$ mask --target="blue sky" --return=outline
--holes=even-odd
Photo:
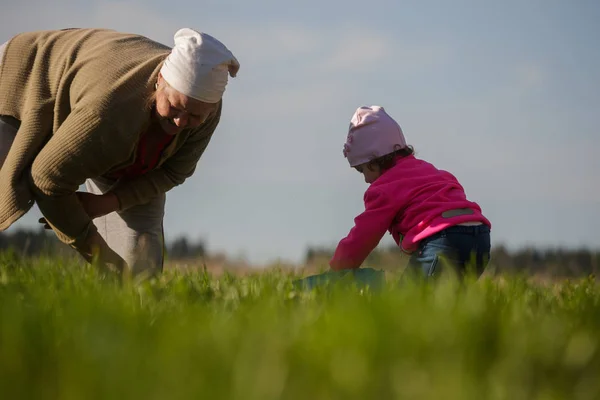
[[[517,248],[528,245],[600,247],[596,224],[600,221],[600,171],[598,115],[600,111],[600,52],[596,43],[600,36],[600,3],[589,1],[436,1],[328,2],[307,0],[295,3],[276,1],[93,1],[81,2],[59,0],[14,2],[0,14],[0,42],[21,31],[73,27],[102,27],[143,34],[172,47],[173,32],[184,26],[208,32],[228,45],[242,64],[239,74],[226,88],[222,121],[194,176],[168,194],[165,227],[169,240],[180,234],[205,239],[210,250],[246,257],[256,264],[277,259],[301,261],[308,245],[335,245],[353,225],[353,218],[363,210],[362,196],[367,185],[348,166],[341,152],[351,114],[361,105],[382,105],[399,123],[418,156],[458,176],[471,200],[478,202],[492,223],[492,243]],[[40,212],[33,210],[15,226],[34,226]],[[380,244],[392,244],[387,235]]]

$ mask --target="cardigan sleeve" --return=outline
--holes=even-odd
[[[33,162],[30,171],[29,182],[35,200],[40,210],[61,241],[75,248],[79,248],[86,243],[87,239],[96,229],[76,195],[77,189],[89,178],[100,176],[112,167],[127,159],[135,145],[136,138],[132,135],[114,134],[115,128],[106,120],[100,118],[88,109],[80,108],[72,111],[55,133],[43,147]]]
[[[352,269],[359,268],[366,258],[376,247],[390,226],[396,214],[396,208],[387,195],[382,191],[370,188],[366,192],[364,197],[365,209],[362,213],[355,218],[355,224],[346,237],[340,241],[330,262],[330,266],[333,270]]]

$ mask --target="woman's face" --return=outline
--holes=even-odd
[[[170,135],[175,135],[187,128],[195,128],[199,126],[211,117],[217,111],[218,103],[206,103],[187,96],[169,86],[159,73],[158,82],[158,87],[156,91],[156,102],[155,113],[160,125],[164,132]]]

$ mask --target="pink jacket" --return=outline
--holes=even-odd
[[[482,215],[481,209],[477,203],[467,200],[464,189],[453,175],[411,155],[403,158],[399,157],[393,167],[386,171],[374,182],[369,187],[364,195],[365,211],[355,218],[355,225],[350,231],[347,237],[340,241],[330,262],[331,268],[335,270],[359,267],[378,244],[386,231],[390,232],[396,242],[405,252],[410,253],[416,250],[421,240],[451,226],[466,222],[479,221],[491,227],[490,221]],[[443,212],[462,208],[471,208],[474,214],[449,217],[442,217]]]

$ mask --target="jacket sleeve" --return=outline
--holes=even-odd
[[[384,192],[371,188],[366,191],[364,198],[365,206],[365,210],[354,219],[355,224],[346,237],[340,241],[329,264],[333,270],[352,269],[359,268],[366,258],[376,247],[390,226],[396,214],[396,208],[389,198]]]
[[[120,183],[113,190],[119,201],[120,209],[124,210],[136,205],[143,204],[181,184],[194,173],[198,162],[207,147],[220,120],[222,103],[220,103],[218,110],[210,120],[206,122],[194,133],[189,136],[181,148],[158,168],[134,179]]]
[[[79,201],[75,193],[87,178],[99,176],[112,167],[127,159],[135,145],[136,137],[123,134],[112,134],[115,130],[108,120],[103,120],[87,109],[80,108],[73,110],[36,156],[31,166],[29,177],[29,184],[38,207],[61,241],[75,248],[80,248],[87,240],[88,236],[96,230],[90,218]]]

